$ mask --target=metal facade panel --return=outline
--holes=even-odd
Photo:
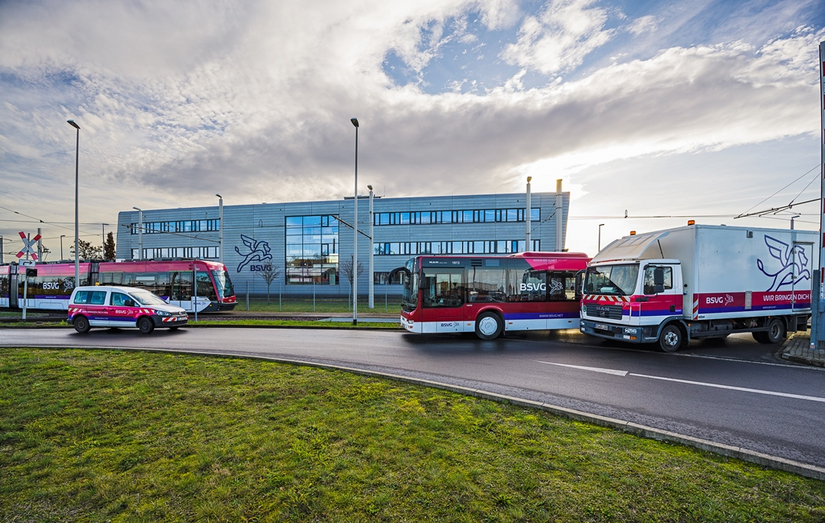
[[[286,218],[292,216],[335,215],[343,222],[352,223],[353,202],[351,197],[340,200],[233,205],[224,203],[224,261],[239,295],[245,292],[247,283],[252,294],[266,293],[266,285],[262,278],[249,270],[250,266],[272,263],[280,269],[280,276],[270,288],[274,291],[281,283],[285,292],[292,294],[312,294],[311,285],[284,285],[285,267]],[[524,240],[525,226],[523,222],[497,222],[414,225],[375,225],[374,230],[375,242],[416,242],[514,240]],[[506,194],[391,198],[374,198],[374,213],[442,211],[524,208],[526,199],[524,193]],[[540,209],[540,220],[532,222],[532,240],[539,240],[542,250],[552,250],[555,243],[555,193],[533,193],[531,207]],[[219,245],[219,231],[200,232],[143,234],[143,249],[170,247],[198,247]],[[209,220],[218,218],[217,200],[215,206],[172,209],[143,209],[143,223],[186,220]],[[138,223],[138,211],[123,211],[118,214],[117,253],[118,259],[130,259],[132,250],[138,248],[139,234],[131,234],[131,226]],[[366,196],[359,199],[359,227],[364,233],[359,238],[359,261],[364,265],[364,272],[359,279],[359,291],[367,289],[367,262],[369,254],[369,211]],[[339,227],[337,247],[340,261],[352,257],[353,230],[341,223]],[[412,255],[374,256],[374,271],[387,272],[404,264]],[[242,235],[269,247],[259,253],[260,262],[252,262],[238,270],[250,249],[243,243]],[[349,284],[341,274],[337,285],[316,285],[316,293],[347,295]],[[562,219],[565,231],[569,206],[569,193],[563,193]],[[376,295],[384,292],[383,286],[376,285]],[[398,293],[398,286],[391,286],[394,293]]]

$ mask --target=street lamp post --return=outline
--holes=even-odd
[[[796,214],[790,217],[790,230],[794,231],[794,222],[795,218],[797,218],[801,216],[800,214]]]
[[[605,224],[603,223],[598,225],[598,243],[597,252],[601,250],[600,246],[601,236],[601,229]]]
[[[63,261],[64,257],[63,256],[63,237],[64,239],[65,235],[60,235],[60,261]]]
[[[368,270],[369,274],[368,284],[369,290],[369,300],[368,307],[373,310],[374,306],[374,226],[373,200],[374,194],[372,185],[368,185],[369,193],[369,235],[370,239],[369,258],[369,266]]]
[[[528,175],[527,179],[526,192],[526,207],[525,220],[526,226],[525,247],[525,251],[531,251],[531,183],[532,177]]]
[[[358,139],[359,123],[357,118],[351,118],[352,123],[356,129],[355,152],[355,173],[354,196],[354,211],[353,228],[354,232],[353,259],[353,325],[357,325],[357,301],[358,273],[357,269],[358,265]]]
[[[223,199],[220,194],[216,193],[216,195],[219,199],[219,260],[221,264],[223,264],[224,258],[224,230],[223,207]]]
[[[3,261],[3,250],[4,238],[1,234],[0,237],[0,264],[1,266],[4,262]]]
[[[139,212],[139,245],[138,260],[143,260],[143,242],[142,238],[143,234],[143,228],[142,209],[136,207],[132,207]]]
[[[78,124],[72,120],[66,120],[70,125],[76,129],[76,163],[75,198],[75,238],[74,242],[75,262],[75,286],[80,286],[79,275],[79,229],[78,212],[79,190],[79,134],[80,128]]]

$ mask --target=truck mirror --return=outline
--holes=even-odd
[[[653,274],[654,284],[657,288],[660,286],[664,287],[664,269],[660,267],[656,267]],[[656,292],[661,292],[660,290]]]

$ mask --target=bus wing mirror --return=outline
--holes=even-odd
[[[398,283],[402,283],[403,279],[398,275],[403,275],[403,277],[409,279],[411,275],[410,271],[405,267],[399,267],[394,269],[388,274],[387,281],[390,284],[394,282],[397,277],[398,279]]]
[[[581,270],[576,273],[575,280],[575,295],[577,300],[580,300],[583,293],[583,284],[584,272],[585,271]]]

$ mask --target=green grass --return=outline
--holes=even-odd
[[[658,442],[528,409],[408,384],[333,371],[261,361],[122,351],[0,349],[0,521],[148,521],[331,521],[633,521],[685,522],[818,521],[825,520],[825,483],[672,444]]]
[[[393,329],[402,330],[400,323],[372,322],[359,320],[358,324],[353,326],[351,322],[339,322],[308,320],[282,320],[274,319],[270,320],[250,319],[230,319],[209,317],[208,315],[201,316],[197,322],[194,321],[194,316],[190,314],[190,322],[186,328],[213,327],[222,327],[229,326],[244,327],[248,326],[259,327],[292,327],[315,328],[362,329],[378,329],[389,330]],[[51,328],[58,327],[71,328],[72,326],[65,321],[56,322],[34,321],[24,322],[17,322],[0,324],[0,328]]]
[[[269,302],[264,298],[257,296],[249,299],[249,311],[254,312],[310,312],[333,313],[345,313],[353,311],[349,297],[319,297],[313,302],[312,298],[284,297],[279,304],[277,293],[270,296]],[[400,295],[388,295],[386,302],[384,296],[376,294],[374,298],[374,308],[369,309],[367,297],[358,297],[358,312],[391,313],[400,313]],[[236,311],[247,311],[246,297],[238,293]]]

